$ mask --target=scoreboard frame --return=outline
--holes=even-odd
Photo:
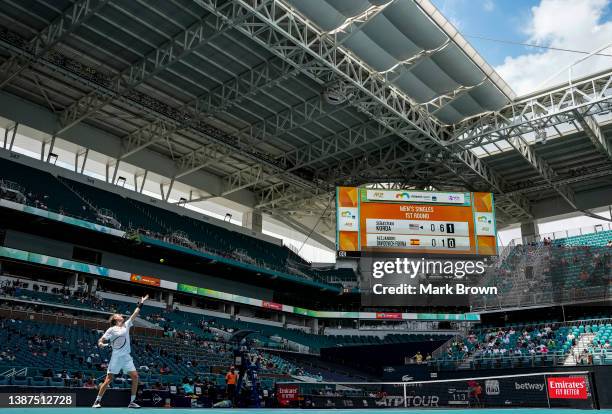
[[[456,256],[497,255],[497,236],[493,193],[424,191],[418,190],[385,190],[360,187],[336,187],[336,250],[338,258],[351,257],[359,258],[364,254],[423,255],[449,255]]]

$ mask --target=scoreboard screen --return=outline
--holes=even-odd
[[[336,196],[337,208],[337,249],[339,257],[358,257],[364,252],[377,252],[389,254],[421,254],[496,255],[496,233],[493,194],[487,193],[414,191],[410,190],[387,190],[352,187],[338,187]]]

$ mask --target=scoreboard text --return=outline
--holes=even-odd
[[[480,254],[491,255],[496,254],[496,237],[493,198],[492,193],[459,193],[398,190],[380,190],[352,187],[337,187],[337,247],[339,256],[359,256],[361,252],[403,253],[470,254]]]

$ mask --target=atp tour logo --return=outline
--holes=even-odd
[[[486,380],[485,383],[485,391],[486,395],[491,395],[491,396],[500,394],[500,385],[498,380]]]

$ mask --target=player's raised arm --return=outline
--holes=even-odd
[[[136,308],[132,315],[130,316],[129,321],[132,322],[133,322],[140,312],[140,310],[143,304],[149,297],[149,295],[148,294],[143,297],[142,297],[138,303]]]

